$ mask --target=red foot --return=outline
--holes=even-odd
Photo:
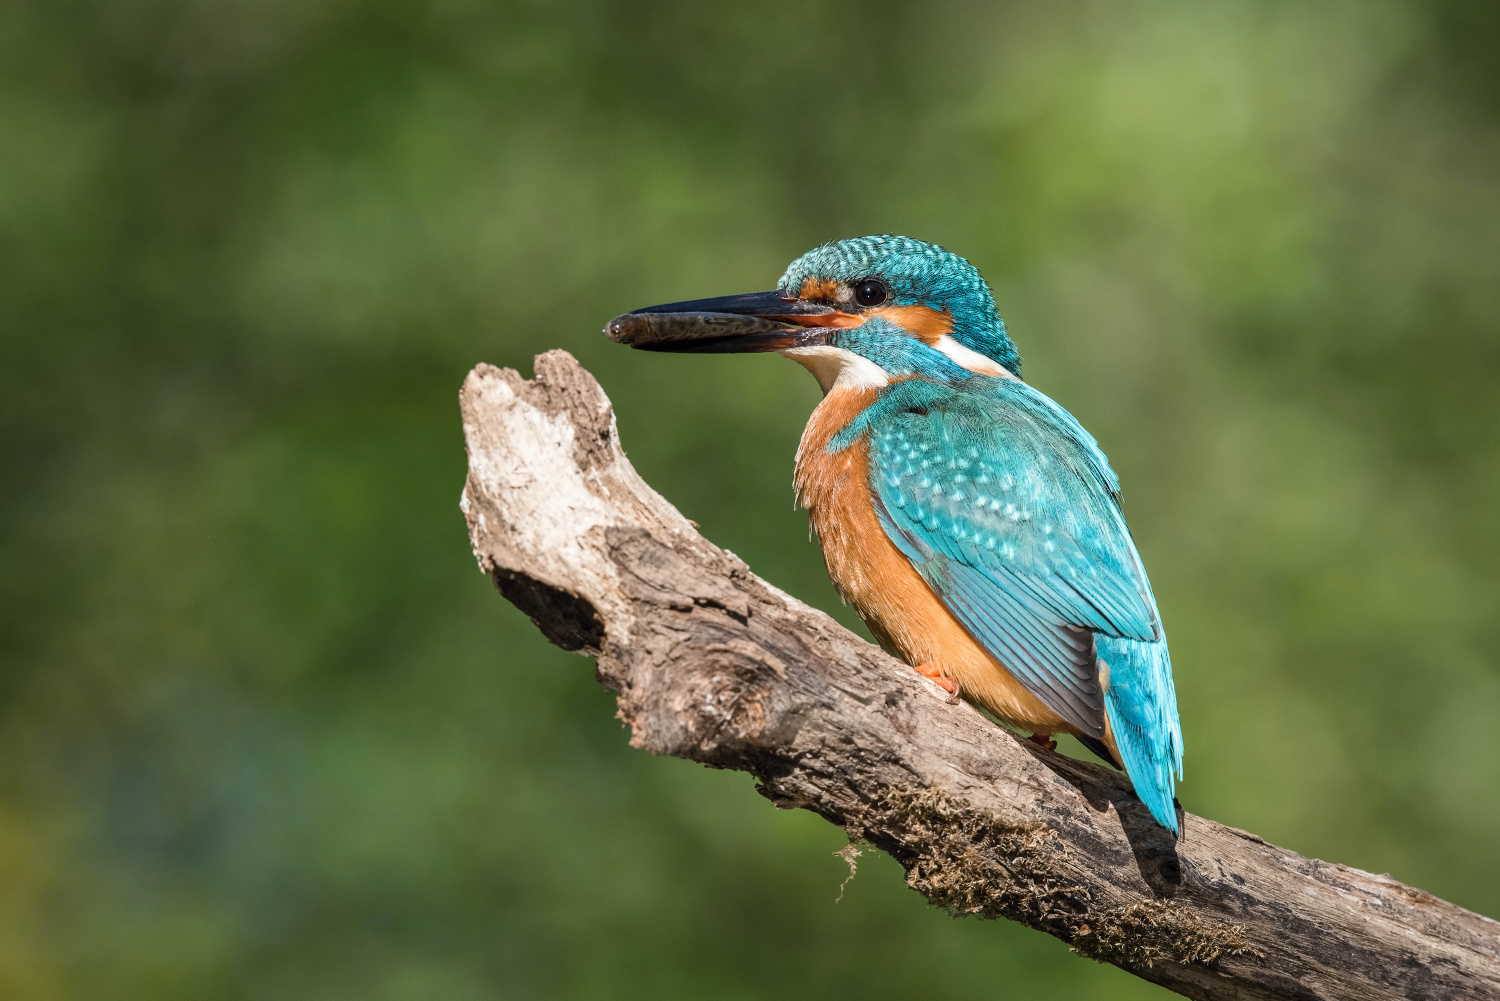
[[[1052,738],[1050,734],[1038,733],[1034,733],[1026,739],[1050,751],[1055,751],[1058,743]]]
[[[938,665],[931,663],[926,663],[913,667],[918,673],[934,681],[952,696],[957,696],[959,689],[957,683]]]

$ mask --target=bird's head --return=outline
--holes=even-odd
[[[977,374],[1020,377],[1020,357],[998,314],[988,286],[969,262],[935,245],[901,236],[873,236],[836,241],[816,248],[793,261],[774,291],[666,304],[625,314],[611,321],[605,332],[611,339],[647,350],[690,352],[736,352],[777,351],[802,363],[816,376],[826,392],[835,385],[880,385],[891,379],[916,375],[952,381]]]

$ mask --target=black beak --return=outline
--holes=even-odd
[[[835,314],[834,308],[807,302],[772,291],[663,304],[638,310],[613,318],[604,329],[604,335],[613,341],[643,350],[700,353],[768,352],[821,343],[827,332],[813,318]]]

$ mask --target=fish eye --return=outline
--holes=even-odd
[[[881,280],[869,279],[857,283],[854,288],[854,298],[856,303],[863,307],[870,307],[877,306],[885,302],[890,294],[887,287]]]

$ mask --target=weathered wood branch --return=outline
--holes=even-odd
[[[1184,813],[1182,839],[1174,844],[1115,771],[1042,750],[998,727],[967,705],[949,705],[937,687],[820,613],[757,578],[741,560],[709,543],[635,472],[620,448],[611,405],[596,381],[563,351],[538,356],[535,380],[483,364],[470,373],[460,397],[470,466],[462,503],[479,565],[555,644],[597,657],[597,678],[615,693],[634,747],[752,773],[776,806],[806,808],[889,853],[907,870],[909,886],[953,913],[1008,917],[1057,936],[1082,953],[1194,998],[1375,999],[1500,998],[1500,924],[1383,876],[1299,856],[1245,832]]]

